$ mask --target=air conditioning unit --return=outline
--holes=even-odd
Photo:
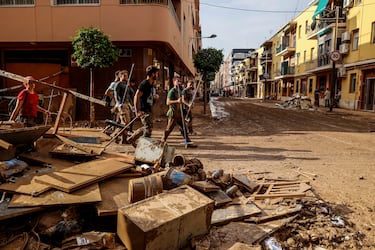
[[[344,43],[339,46],[339,50],[341,54],[348,54],[349,52],[349,47],[350,45],[346,43]]]
[[[347,32],[343,32],[341,36],[341,38],[342,42],[346,41],[350,41],[350,32],[346,31]]]
[[[341,67],[339,68],[338,68],[337,72],[337,76],[343,78],[341,77],[346,77],[347,73],[346,72],[346,68],[345,67]]]
[[[344,0],[343,3],[343,8],[349,8],[353,6],[353,2],[355,1],[351,0]]]

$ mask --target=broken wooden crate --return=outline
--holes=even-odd
[[[119,209],[118,213],[117,232],[118,236],[129,250],[136,249],[179,249],[187,245],[191,237],[205,234],[208,232],[211,222],[211,218],[215,202],[189,186],[185,185],[166,192],[149,198]]]

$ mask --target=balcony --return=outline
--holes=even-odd
[[[272,54],[270,53],[263,53],[260,58],[260,62],[261,64],[265,64],[267,61],[267,63],[271,63],[272,61]]]
[[[272,78],[270,74],[266,73],[259,75],[260,82],[261,81],[265,81],[273,79]]]
[[[289,57],[294,53],[295,53],[296,49],[295,47],[295,43],[291,45],[288,44],[290,43],[284,43],[286,44],[282,44],[277,47],[276,48],[276,56],[280,56]]]
[[[323,53],[325,54],[318,55],[318,65],[316,66],[321,67],[322,67],[326,66],[330,64],[330,59],[329,57],[330,53]]]
[[[293,77],[295,72],[295,66],[289,66],[281,65],[281,70],[280,68],[279,74],[275,74],[278,76],[275,78],[279,79]]]
[[[305,71],[309,71],[314,69],[318,67],[317,59],[313,59],[313,60],[306,61],[305,64]]]
[[[336,22],[335,9],[330,9],[323,11],[319,18],[315,20],[307,30],[306,36],[308,40],[315,39],[325,34],[329,33],[335,28],[336,24]],[[345,15],[341,7],[339,10],[339,14],[337,19],[338,23],[338,29],[345,29],[346,27],[346,20]]]

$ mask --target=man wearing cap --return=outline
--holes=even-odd
[[[40,111],[50,115],[49,111],[39,106],[38,102],[39,102],[38,94],[35,90],[35,78],[31,76],[26,76],[27,80],[23,83],[26,88],[18,94],[16,106],[10,117],[9,121],[14,121],[20,113],[20,122],[23,123],[27,127],[35,126],[36,124],[37,112]]]
[[[158,76],[159,69],[156,67],[151,65],[146,68],[146,78],[140,83],[136,92],[134,96],[134,111],[137,117],[140,117],[143,125],[143,128],[134,132],[127,140],[134,145],[134,143],[142,134],[146,137],[151,137],[152,131],[152,107],[154,103],[159,97],[155,90],[154,84]]]

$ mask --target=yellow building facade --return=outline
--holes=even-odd
[[[316,106],[324,105],[324,91],[329,90],[331,94],[331,99],[328,107],[337,107],[356,110],[375,110],[375,14],[375,0],[345,0],[341,1],[325,0],[315,0],[293,20],[287,23],[280,29],[258,49],[259,55],[264,54],[266,50],[271,52],[268,63],[259,59],[259,90],[264,94],[260,97],[275,96],[279,100],[284,100],[297,93],[304,96],[308,96]],[[264,65],[268,65],[266,74]],[[265,81],[264,75],[268,76]]]

